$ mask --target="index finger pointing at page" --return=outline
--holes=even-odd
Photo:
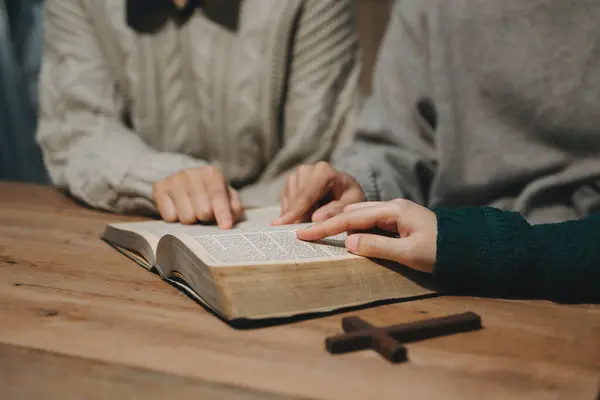
[[[349,219],[348,215],[339,215],[325,221],[326,222],[316,224],[309,228],[297,231],[297,237],[301,240],[311,241],[323,239],[330,236],[333,236],[348,230]]]
[[[224,184],[217,182],[210,185],[208,190],[211,197],[211,203],[217,224],[223,229],[231,229],[233,224],[233,219],[229,196],[227,192],[227,189]]]
[[[352,230],[366,230],[395,222],[400,215],[400,211],[396,205],[388,203],[382,203],[381,205],[366,207],[344,213],[318,224],[316,224],[311,227],[297,232],[297,237],[302,240],[306,240],[311,241],[318,240]]]

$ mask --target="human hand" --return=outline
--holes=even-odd
[[[189,0],[172,0],[175,6],[179,9],[183,9],[187,5],[188,1]]]
[[[280,194],[281,210],[281,216],[272,222],[275,226],[311,220],[315,222],[323,221],[330,217],[341,213],[346,205],[360,202],[365,200],[365,196],[359,184],[352,177],[333,168],[329,163],[321,162],[312,165],[301,165],[288,177],[286,185]],[[322,201],[329,201],[327,204],[317,209],[310,215],[312,210]]]
[[[211,166],[184,170],[170,176],[156,183],[153,190],[153,199],[164,221],[173,222],[179,221],[185,224],[192,224],[198,220],[204,222],[216,221],[221,229],[230,229],[235,221],[243,215],[243,208],[240,197],[237,191],[228,185],[225,178],[219,169]]]
[[[352,253],[363,256],[394,261],[419,271],[431,273],[436,260],[437,244],[437,217],[433,211],[407,200],[399,199],[387,202],[368,202],[351,205],[346,207],[343,213],[326,221],[297,232],[298,239],[312,241],[319,240],[345,232],[349,232],[346,242],[347,249]],[[377,228],[396,236],[392,237],[377,234],[355,233],[369,230]]]

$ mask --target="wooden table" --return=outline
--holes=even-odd
[[[85,209],[50,188],[0,183],[0,399],[54,398],[165,398],[298,399],[302,398],[361,399],[438,398],[451,399],[528,398],[596,399],[600,380],[600,306],[588,305],[560,305],[543,301],[509,301],[479,298],[441,297],[365,309],[354,313],[376,324],[389,324],[473,310],[482,316],[485,330],[408,344],[410,363],[393,366],[371,351],[333,357],[324,351],[323,338],[339,332],[342,314],[256,330],[235,330],[98,239],[108,221],[131,219]]]

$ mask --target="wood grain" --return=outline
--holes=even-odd
[[[229,385],[211,383],[197,379],[183,377],[82,358],[0,344],[0,374],[2,381],[0,388],[0,398],[25,400],[49,398],[48,394],[64,400],[73,399],[141,399],[148,400],[172,398],[182,400],[214,399],[281,400],[301,399],[297,397],[280,396]]]
[[[596,305],[561,305],[543,301],[514,301],[465,297],[441,297],[384,306],[254,330],[238,330],[227,325],[153,275],[121,255],[99,239],[106,222],[133,219],[84,209],[50,188],[0,183],[0,345],[0,359],[5,354],[22,366],[17,378],[7,374],[7,363],[0,365],[0,388],[10,380],[10,390],[31,390],[28,385],[37,380],[48,387],[47,398],[66,398],[71,384],[55,387],[50,382],[58,357],[67,357],[74,377],[77,381],[77,361],[101,370],[90,375],[90,387],[105,387],[109,394],[112,380],[116,390],[144,393],[145,373],[157,374],[158,385],[185,381],[184,387],[214,390],[226,397],[231,393],[247,393],[247,399],[258,394],[318,399],[369,398],[440,398],[457,399],[484,398],[548,398],[595,399],[600,375],[600,307]],[[333,357],[324,350],[324,337],[341,332],[340,319],[352,313],[376,325],[385,325],[474,310],[483,318],[484,330],[408,344],[410,363],[393,366],[370,351]],[[35,362],[39,366],[27,372],[26,364]]]

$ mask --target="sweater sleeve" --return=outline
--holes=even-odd
[[[358,118],[355,141],[347,149],[335,155],[333,164],[338,169],[354,177],[362,187],[369,200],[389,200],[402,197],[423,204],[434,172],[436,155],[433,143],[433,134],[437,121],[429,78],[427,31],[426,13],[423,8],[430,2],[404,1],[395,1],[387,31],[382,43],[374,72],[373,93],[365,103]]]
[[[149,146],[133,131],[124,124],[121,117],[125,112],[123,95],[118,90],[117,78],[112,74],[81,1],[47,0],[45,4],[45,45],[40,82],[40,111],[37,138],[43,152],[45,164],[55,185],[67,189],[76,197],[94,207],[116,212],[155,211],[151,199],[153,183],[183,169],[202,166],[205,162],[180,154],[159,152]]]
[[[434,209],[438,219],[437,260],[433,273],[436,280],[444,290],[496,296],[531,296],[563,301],[600,300],[600,213],[581,220],[531,226],[520,214],[488,207],[470,207],[457,209]]]
[[[347,135],[352,132],[351,119],[359,101],[358,81],[360,70],[358,42],[356,24],[352,0],[305,0],[299,14],[295,30],[291,36],[290,58],[283,102],[282,125],[282,135],[283,142],[280,149],[263,174],[261,181],[277,179],[301,163],[312,163],[322,160],[328,160],[336,147],[345,140],[349,142]]]

